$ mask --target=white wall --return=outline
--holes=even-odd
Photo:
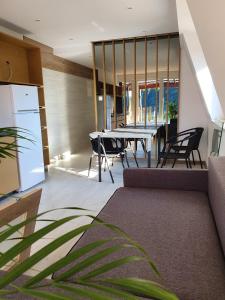
[[[208,111],[212,120],[216,120],[224,118],[224,114],[213,79],[208,65],[199,39],[198,32],[197,32],[186,0],[176,0],[178,21],[179,28],[179,32],[181,36],[181,40],[186,46],[191,59],[199,86]],[[202,3],[202,9],[201,13],[204,14],[206,9]],[[213,15],[214,3],[212,3],[211,7],[211,11]],[[196,3],[199,1],[195,1],[195,5]]]
[[[89,132],[94,131],[94,121],[92,87],[92,81],[87,79],[68,74],[47,69],[43,69],[43,73],[45,92],[45,96],[47,119],[48,133],[49,139],[50,157],[52,158],[65,152],[69,151],[72,153],[77,153],[90,146],[90,144],[88,136]]]
[[[208,113],[200,90],[197,82],[194,70],[186,49],[183,46],[181,49],[181,69],[180,92],[179,115],[179,131],[194,127],[204,127],[204,132],[201,141],[200,146],[200,150],[203,160],[207,162],[208,148],[208,135],[207,131],[208,125],[210,118]]]
[[[224,16],[225,10],[225,0],[187,0],[187,1],[195,26],[200,42],[214,82],[220,100],[224,111],[225,111],[225,90],[224,86],[225,74],[225,38],[224,40],[225,32],[225,20]]]

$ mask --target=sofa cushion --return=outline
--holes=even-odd
[[[161,189],[184,190],[193,191],[208,192],[208,170],[179,169],[143,168],[138,168],[134,169],[128,168],[124,170],[123,176],[124,178],[124,187],[142,188]]]
[[[225,256],[225,157],[221,157],[215,158],[215,157],[209,159],[209,172],[208,190],[210,202],[214,217],[218,232],[223,250]]]
[[[99,215],[99,217],[106,221],[117,225],[128,233],[144,247],[155,262],[162,276],[161,282],[176,293],[183,300],[200,300],[225,299],[225,275],[224,262],[222,253],[217,236],[215,226],[208,203],[208,199],[205,193],[190,191],[164,190],[136,188],[119,188],[111,198]],[[134,263],[113,271],[109,272],[108,276],[137,276],[155,280],[157,279],[149,269],[145,263]],[[72,250],[98,239],[106,238],[109,236],[109,232],[101,227],[97,227],[87,231],[74,247]],[[107,258],[104,262],[108,262]]]

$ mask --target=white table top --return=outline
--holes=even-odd
[[[111,131],[114,132],[123,132],[131,134],[135,133],[136,134],[140,134],[155,135],[157,131],[156,129],[149,128],[143,129],[145,128],[128,128],[124,127],[126,128],[117,128]]]
[[[123,138],[146,139],[146,149],[147,151],[151,151],[151,142],[153,135],[157,133],[156,129],[147,129],[129,128],[118,128],[112,131],[100,132],[93,132],[88,135],[92,138],[96,138],[99,136],[103,138]]]

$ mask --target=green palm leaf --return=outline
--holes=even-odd
[[[150,281],[131,278],[107,278],[107,272],[127,264],[143,260],[147,262],[150,268],[158,274],[157,269],[151,259],[142,246],[137,243],[122,230],[116,226],[111,224],[105,223],[101,220],[90,215],[87,215],[95,221],[65,233],[32,255],[24,261],[5,274],[0,280],[0,295],[4,296],[8,294],[21,293],[39,299],[73,299],[80,298],[97,300],[108,299],[123,299],[132,300],[139,299],[140,296],[150,299],[165,300],[178,300],[176,296],[163,287],[155,283]],[[37,275],[25,281],[22,287],[7,291],[6,288],[25,272],[30,269],[60,247],[65,243],[88,229],[98,226],[103,226],[107,228],[115,234],[112,238],[92,242],[80,248],[76,249],[38,273]],[[31,245],[50,232],[70,221],[85,216],[83,214],[70,216],[57,220],[47,220],[52,222],[24,239],[0,256],[0,267],[2,267]],[[10,239],[10,236],[26,223],[34,221],[34,218],[19,224],[10,226],[5,230],[0,233],[0,243]],[[111,258],[110,262],[99,265],[105,257],[110,257],[114,253],[119,253],[123,248],[135,248],[139,255]],[[60,275],[55,277],[50,281],[42,281],[47,277],[67,266],[70,267]],[[55,209],[39,214],[38,218],[49,212],[59,210]],[[99,279],[98,275],[104,275],[104,279]],[[79,208],[73,208],[69,207],[64,209],[75,209],[84,210]],[[115,245],[111,245],[114,240],[118,243]],[[46,288],[51,288],[51,291],[47,291]],[[58,291],[53,291],[55,286]],[[73,281],[67,284],[67,280]],[[75,276],[75,280],[70,278]],[[106,246],[109,242],[110,246]],[[95,253],[90,253],[95,250]]]
[[[118,288],[129,292],[139,296],[144,297],[151,298],[159,300],[179,300],[176,295],[165,289],[165,288],[158,284],[154,282],[147,280],[136,278],[122,278],[116,279],[112,278],[110,279],[106,279],[101,281],[101,283],[107,283],[113,286]]]
[[[25,295],[35,297],[37,299],[55,300],[74,300],[74,298],[72,297],[66,296],[62,294],[61,296],[59,293],[53,293],[45,291],[37,290],[34,289],[34,290],[22,288],[17,288],[18,291]]]
[[[16,127],[3,127],[5,128],[0,128],[0,158],[8,158],[6,157],[14,158],[16,157],[16,153],[20,152],[20,149],[28,149],[25,147],[23,147],[19,145],[18,141],[20,140],[24,140],[28,141],[32,143],[35,143],[33,139],[31,137],[31,133],[27,130],[22,128]],[[8,137],[13,139],[12,142],[6,142],[1,138],[6,138],[4,137]]]
[[[114,297],[119,297],[119,299],[133,300],[137,300],[138,298],[138,297],[131,294],[125,291],[119,290],[121,289],[116,289],[111,287],[102,285],[95,282],[89,281],[82,282],[84,281],[82,281],[78,283],[83,286],[93,288],[99,291],[100,293],[103,292],[110,295]]]
[[[24,286],[26,288],[36,284],[40,282],[47,277],[52,274],[74,261],[74,260],[79,258],[84,255],[105,244],[111,240],[100,240],[89,244],[74,251],[69,253],[68,255],[62,258],[50,266],[39,273],[35,276],[29,279]]]

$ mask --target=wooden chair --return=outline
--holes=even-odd
[[[0,203],[0,228],[6,225],[20,217],[24,215],[26,220],[34,217],[37,215],[41,197],[42,189],[37,189],[25,195],[19,199],[13,199],[6,202]],[[35,220],[32,222],[30,222],[24,226],[23,235],[21,236],[25,237],[28,236],[34,232],[35,226]],[[12,264],[18,264],[30,256],[31,246],[21,253],[17,259],[18,260]],[[13,266],[9,266],[8,270],[9,269]]]

